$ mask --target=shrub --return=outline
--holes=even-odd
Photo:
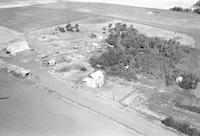
[[[168,118],[167,118],[161,121],[163,124],[167,126],[177,130],[178,131],[188,135],[189,136],[200,136],[200,132],[195,128],[191,127],[192,126],[188,123],[184,122],[184,123],[176,121],[171,117],[170,117]]]
[[[87,69],[86,67],[82,67],[81,66],[80,71],[84,72],[88,70]]]
[[[200,114],[200,107],[193,106],[187,105],[183,105],[179,103],[175,103],[175,106],[180,108],[183,109],[193,112]]]
[[[189,74],[186,73],[182,75],[183,79],[183,81],[179,83],[179,86],[182,88],[187,90],[188,89],[196,89],[197,85],[198,85],[199,79],[197,76],[197,75],[191,73]]]

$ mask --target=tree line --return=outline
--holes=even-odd
[[[61,32],[61,33],[70,32],[79,32],[80,31],[79,26],[79,24],[75,24],[74,26],[71,24],[66,24],[68,25],[63,26],[65,27],[59,26],[54,29]]]
[[[200,14],[200,8],[197,8],[193,10],[189,8],[175,7],[171,8],[170,9],[170,10],[175,11],[188,12],[190,12]]]

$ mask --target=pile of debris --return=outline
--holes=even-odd
[[[94,88],[98,88],[103,87],[105,76],[104,77],[104,72],[100,70],[99,70],[95,72],[90,74],[90,76],[83,79],[83,83],[84,81],[85,83],[88,87]]]

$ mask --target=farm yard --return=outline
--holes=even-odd
[[[200,115],[186,112],[182,112],[174,104],[184,101],[188,101],[187,105],[191,105],[192,101],[198,101],[198,95],[195,99],[185,96],[190,95],[190,93],[181,89],[178,85],[167,87],[165,85],[165,80],[156,79],[142,75],[137,75],[138,80],[131,82],[119,77],[106,75],[103,87],[94,89],[89,87],[85,84],[83,79],[95,71],[95,68],[91,66],[89,62],[91,57],[95,55],[101,54],[111,47],[105,41],[109,34],[104,28],[111,24],[122,23],[126,23],[127,26],[132,25],[141,33],[143,33],[148,36],[158,36],[167,40],[175,38],[182,46],[188,46],[192,48],[196,45],[193,38],[187,35],[165,30],[120,20],[112,20],[108,18],[98,17],[93,17],[91,18],[70,23],[73,25],[78,24],[80,31],[78,32],[69,32],[64,29],[67,24],[64,24],[57,27],[53,27],[36,31],[29,36],[28,42],[33,44],[32,46],[37,53],[37,60],[41,67],[47,71],[53,76],[60,79],[73,88],[78,89],[84,92],[96,95],[103,98],[120,104],[135,110],[149,118],[158,121],[164,119],[165,117],[172,116],[177,120],[186,121],[198,128],[199,124],[198,119]],[[198,92],[198,88],[193,91],[194,92]],[[183,101],[178,101],[181,97]],[[198,105],[199,102],[193,105]],[[64,27],[62,29],[56,29]],[[180,37],[177,40],[176,37]]]
[[[22,7],[10,9],[0,9],[0,26],[0,35],[2,35],[0,59],[4,61],[2,61],[1,72],[11,74],[9,68],[2,67],[12,65],[17,73],[25,77],[27,73],[34,77],[29,79],[30,84],[39,89],[44,90],[48,93],[55,95],[59,99],[67,99],[71,102],[77,102],[79,106],[85,107],[97,114],[101,114],[112,121],[119,122],[124,126],[129,123],[131,130],[138,129],[137,134],[145,135],[151,132],[155,135],[179,135],[179,132],[173,131],[169,131],[166,126],[170,126],[167,121],[175,122],[177,126],[183,123],[188,123],[187,129],[193,128],[198,132],[200,124],[199,115],[199,109],[200,97],[198,81],[200,76],[199,65],[199,42],[199,25],[200,15],[176,13],[169,11],[155,9],[113,5],[114,9],[110,9],[110,5],[104,4],[97,4],[92,3],[88,4],[76,2],[61,2],[59,3],[40,5],[36,5],[29,7]],[[115,118],[105,111],[102,107],[98,109],[97,105],[101,105],[105,100],[111,108],[121,109],[130,111],[136,120],[142,120],[138,124],[134,124],[134,121],[116,114]],[[14,54],[8,52],[8,48],[18,44],[12,39],[19,39],[23,39],[21,43],[26,43],[27,49],[18,54],[14,47]],[[100,98],[101,102],[95,106],[89,102],[97,102]],[[148,130],[143,126],[142,122],[149,124]],[[22,78],[21,81],[26,83],[26,78]],[[185,133],[178,128],[173,128],[179,131]],[[136,42],[131,38],[137,38]],[[89,100],[84,102],[85,97]],[[160,132],[155,131],[158,127]],[[135,42],[134,45],[129,43],[131,42]]]

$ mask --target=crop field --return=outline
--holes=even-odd
[[[62,10],[54,9],[44,8],[36,6],[33,6],[29,7],[23,7],[8,9],[0,9],[0,17],[1,15],[0,21],[0,25],[3,26],[13,29],[20,32],[27,32],[33,30],[38,30],[38,29],[51,27],[56,25],[70,22],[75,21],[86,18],[93,16],[85,13],[75,12],[77,11],[71,11],[67,9],[60,9]]]
[[[129,6],[111,5],[99,3],[98,4],[92,3],[81,3],[75,2],[77,3],[70,2],[72,3],[68,2],[67,3],[63,3],[67,9],[75,11],[80,11],[80,9],[89,11],[88,14],[92,14],[110,17],[110,18],[121,19],[135,23],[142,24],[155,27],[164,29],[180,33],[188,34],[194,38],[196,42],[196,47],[198,48],[200,41],[199,37],[200,33],[200,28],[199,24],[200,20],[200,16],[198,14],[188,13],[175,12],[171,11],[155,9],[147,8],[141,8]],[[56,5],[52,4],[50,4],[49,7],[53,7]]]

